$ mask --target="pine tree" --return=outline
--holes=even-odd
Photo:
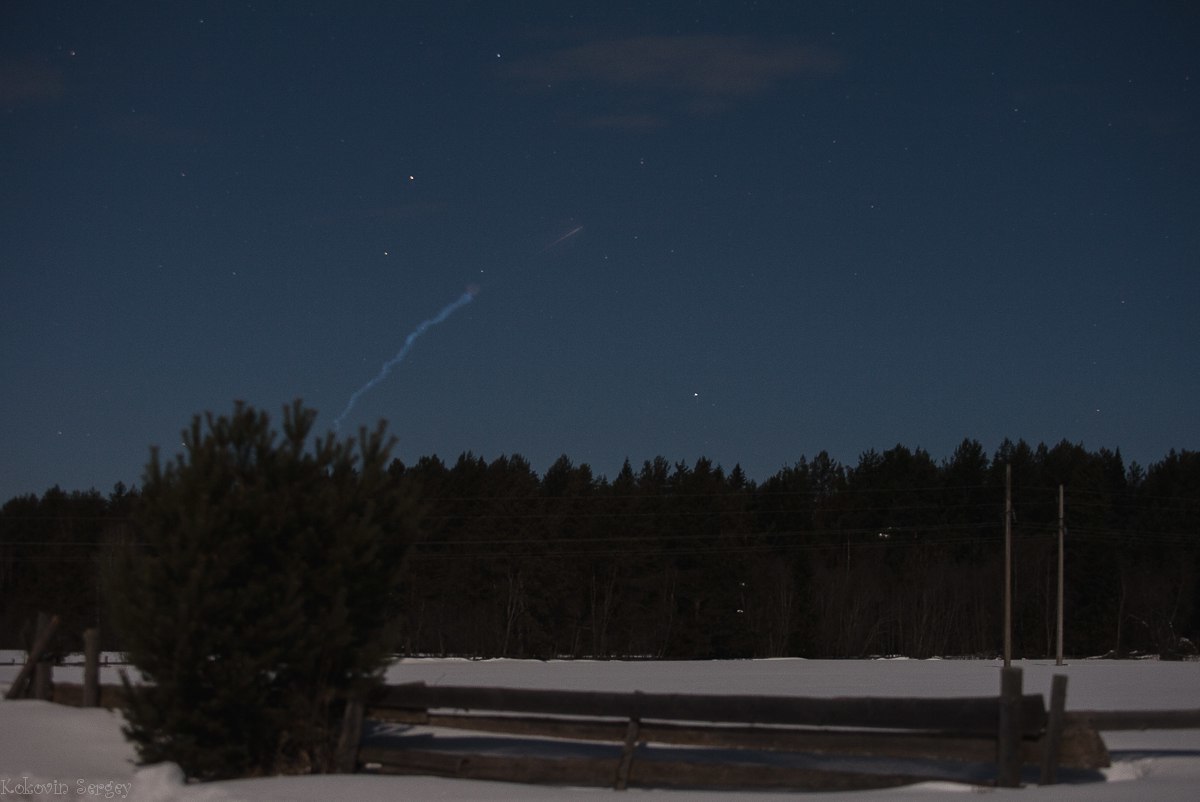
[[[147,684],[130,686],[127,732],[144,762],[174,761],[191,777],[202,779],[330,769],[345,698],[375,682],[393,651],[402,563],[413,532],[412,504],[386,469],[392,441],[382,427],[340,443],[330,434],[307,445],[316,415],[297,402],[284,409],[283,437],[271,430],[268,415],[238,402],[231,417],[197,416],[183,436],[186,453],[164,465],[152,450],[135,523],[138,543],[115,561],[109,588],[114,623],[131,661],[146,677]]]

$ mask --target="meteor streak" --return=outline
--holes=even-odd
[[[539,253],[543,253],[549,250],[564,241],[582,231],[584,226],[578,225],[555,240],[543,248]]]

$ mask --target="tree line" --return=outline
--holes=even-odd
[[[563,456],[540,476],[520,455],[486,459],[466,452],[450,465],[435,456],[390,464],[385,481],[417,503],[403,577],[394,589],[402,653],[494,657],[691,658],[997,655],[1001,650],[1005,469],[1012,466],[1014,565],[1013,654],[1041,658],[1054,653],[1059,485],[1066,489],[1065,651],[1069,655],[1192,654],[1200,632],[1200,452],[1174,451],[1148,467],[1125,463],[1119,452],[1062,442],[1052,446],[1006,441],[990,456],[978,441],[967,440],[940,462],[918,447],[867,451],[852,465],[842,465],[825,453],[799,460],[760,483],[703,458],[689,464],[657,457],[636,468],[628,461],[611,480]],[[118,485],[111,493],[50,491],[13,498],[0,509],[0,647],[25,646],[37,610],[57,612],[68,635],[99,624],[110,648],[121,648],[107,623],[105,576],[119,546],[138,548],[140,491]]]

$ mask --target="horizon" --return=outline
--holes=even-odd
[[[1007,442],[1015,446],[1026,445],[1034,455],[1041,448],[1052,449],[1063,444],[1080,448],[1089,454],[1098,455],[1107,452],[1119,457],[1127,477],[1134,465],[1145,471],[1169,459],[1172,455],[1190,453],[1191,449],[1172,447],[1159,457],[1146,462],[1128,458],[1120,448],[1089,448],[1086,443],[1072,442],[1064,438],[1053,442],[1006,438],[990,449],[976,438],[964,438],[948,453],[940,455],[918,446],[897,443],[885,448],[868,448],[856,455],[853,460],[845,461],[823,449],[800,455],[770,473],[759,476],[750,473],[740,462],[724,463],[702,454],[690,459],[676,458],[663,454],[637,459],[626,457],[612,472],[603,472],[587,460],[576,460],[569,454],[563,453],[549,460],[543,468],[520,452],[489,455],[469,449],[452,456],[434,453],[418,455],[410,460],[392,453],[390,460],[400,462],[409,470],[423,459],[436,459],[449,470],[463,458],[480,460],[489,465],[501,460],[523,459],[539,480],[543,480],[556,462],[566,457],[574,468],[589,467],[595,481],[611,483],[628,462],[635,475],[645,466],[660,458],[665,460],[673,468],[681,464],[691,469],[702,460],[709,460],[714,470],[721,470],[727,478],[734,467],[740,467],[747,482],[758,486],[805,461],[809,463],[820,454],[826,454],[843,470],[853,470],[867,453],[884,454],[900,447],[914,453],[925,452],[936,467],[942,467],[949,463],[955,450],[965,442],[979,443],[990,466],[1000,464],[999,452]],[[39,490],[23,490],[7,495],[0,493],[0,505],[10,500],[33,495],[39,498],[56,489],[69,495],[75,493],[96,493],[108,498],[120,485],[127,493],[140,489],[142,476],[140,472],[135,481],[116,479],[109,484],[107,490],[95,484],[88,487],[66,486],[58,481]],[[168,453],[163,449],[159,458],[173,459],[183,451]],[[348,433],[342,436],[342,440],[356,436]],[[325,437],[323,433],[316,433],[313,438]]]

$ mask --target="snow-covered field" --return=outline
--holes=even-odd
[[[102,710],[80,710],[34,701],[0,702],[0,799],[244,800],[251,802],[274,800],[584,800],[613,795],[612,790],[538,787],[418,777],[339,776],[270,778],[185,786],[174,766],[135,767],[133,750],[122,740],[119,716]],[[389,670],[388,681],[590,690],[708,693],[753,693],[806,696],[974,696],[999,693],[998,662],[961,660],[894,660],[838,661],[775,660],[706,662],[485,661],[421,659],[400,661]],[[1103,783],[996,790],[946,783],[928,783],[904,788],[837,795],[848,800],[943,800],[957,792],[982,793],[1032,800],[1195,800],[1200,787],[1200,730],[1110,732],[1104,735],[1114,762]],[[1021,661],[1026,692],[1048,694],[1052,674],[1069,675],[1067,709],[1171,709],[1200,707],[1200,662],[1081,660],[1056,668],[1051,661]],[[794,800],[795,794],[633,790],[626,792],[630,799],[679,800]],[[0,653],[0,690],[6,689],[18,670],[12,653]],[[81,668],[56,668],[56,680],[78,683]],[[102,670],[102,682],[118,682],[116,666]]]

